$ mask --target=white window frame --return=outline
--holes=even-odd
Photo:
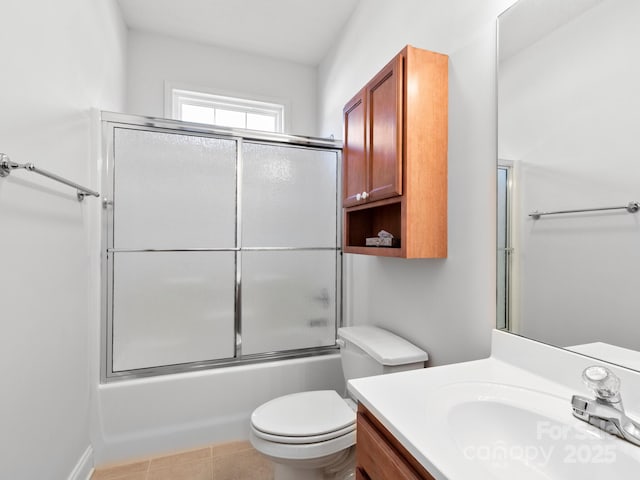
[[[275,133],[284,133],[288,131],[287,122],[288,118],[289,102],[282,99],[250,96],[234,92],[220,91],[202,87],[192,86],[170,82],[165,82],[165,117],[174,119],[181,120],[182,105],[202,106],[242,112],[247,113],[267,114],[274,117],[276,128]]]

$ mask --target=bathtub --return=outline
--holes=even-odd
[[[214,443],[248,438],[250,415],[256,407],[268,400],[289,393],[319,389],[333,389],[342,394],[345,387],[340,362],[340,355],[335,354],[247,365],[122,381],[98,385],[95,392],[92,425],[92,441],[95,465],[115,463],[140,457],[188,449]]]

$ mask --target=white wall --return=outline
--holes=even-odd
[[[3,385],[0,400],[0,479],[67,479],[90,444],[89,419],[91,387],[89,372],[89,325],[94,319],[89,316],[88,288],[90,255],[98,255],[90,250],[89,213],[97,198],[88,198],[81,204],[76,199],[74,190],[32,173],[17,171],[0,180],[0,288],[2,294],[1,318],[0,376]],[[19,163],[29,162],[93,188],[97,188],[92,160],[90,108],[123,109],[126,31],[115,3],[110,0],[63,0],[55,2],[40,0],[24,0],[0,4],[0,48],[2,63],[0,78],[0,150]]]
[[[342,107],[382,66],[407,44],[449,54],[449,257],[443,260],[404,260],[345,254],[345,280],[347,284],[347,317],[349,322],[383,326],[412,340],[430,353],[433,366],[488,356],[490,346],[490,333],[495,324],[495,264],[496,254],[495,231],[496,139],[495,52],[495,23],[497,15],[512,4],[513,0],[476,1],[472,0],[403,0],[397,1],[367,0],[360,3],[339,42],[319,66],[319,126],[321,135],[333,134],[342,138]]]
[[[637,47],[640,43],[640,3],[634,0],[610,0],[602,2],[575,20],[504,62],[500,68],[500,157],[513,160],[518,170],[516,199],[520,213],[515,220],[520,239],[515,251],[519,266],[520,307],[516,314],[520,323],[519,332],[529,337],[564,346],[599,341],[639,350],[638,315],[640,304],[637,275],[640,270],[640,217],[623,211],[600,214],[564,215],[533,220],[526,215],[530,212],[624,205],[633,200],[639,201],[638,184],[640,180],[638,130],[640,123],[640,65],[637,61]]]
[[[234,96],[287,102],[290,114],[286,122],[288,126],[287,133],[316,136],[316,69],[309,66],[241,52],[224,48],[184,41],[164,36],[130,30],[128,52],[128,96],[127,113],[159,117],[165,117],[164,100],[165,81],[210,89]]]

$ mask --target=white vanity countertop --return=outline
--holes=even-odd
[[[456,394],[458,386],[473,390],[473,385],[485,386],[489,384],[513,386],[523,398],[538,398],[540,392],[553,399],[554,419],[577,428],[585,428],[585,423],[573,417],[570,401],[573,394],[592,396],[581,383],[580,377],[582,369],[596,361],[578,355],[494,330],[492,357],[483,360],[352,380],[348,384],[349,391],[378,418],[381,422],[437,480],[492,480],[509,478],[509,471],[503,476],[490,469],[484,469],[481,463],[468,459],[463,447],[458,447],[442,412],[447,410],[441,398]],[[640,450],[624,441],[612,439],[616,448],[622,448],[625,456],[640,456]],[[628,373],[614,370],[623,380],[623,399],[625,383],[630,384]],[[480,387],[477,400],[482,401],[488,398]],[[539,371],[532,371],[531,365],[540,365]],[[526,478],[552,478],[536,475]],[[568,454],[556,451],[555,455]],[[509,438],[503,438],[508,445]],[[637,397],[637,389],[632,396]]]

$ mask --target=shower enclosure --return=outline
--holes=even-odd
[[[209,127],[204,125],[102,112],[102,131],[104,147],[103,186],[103,381],[335,352],[336,329],[341,320],[341,259],[338,191],[341,155],[340,144],[330,140]]]

